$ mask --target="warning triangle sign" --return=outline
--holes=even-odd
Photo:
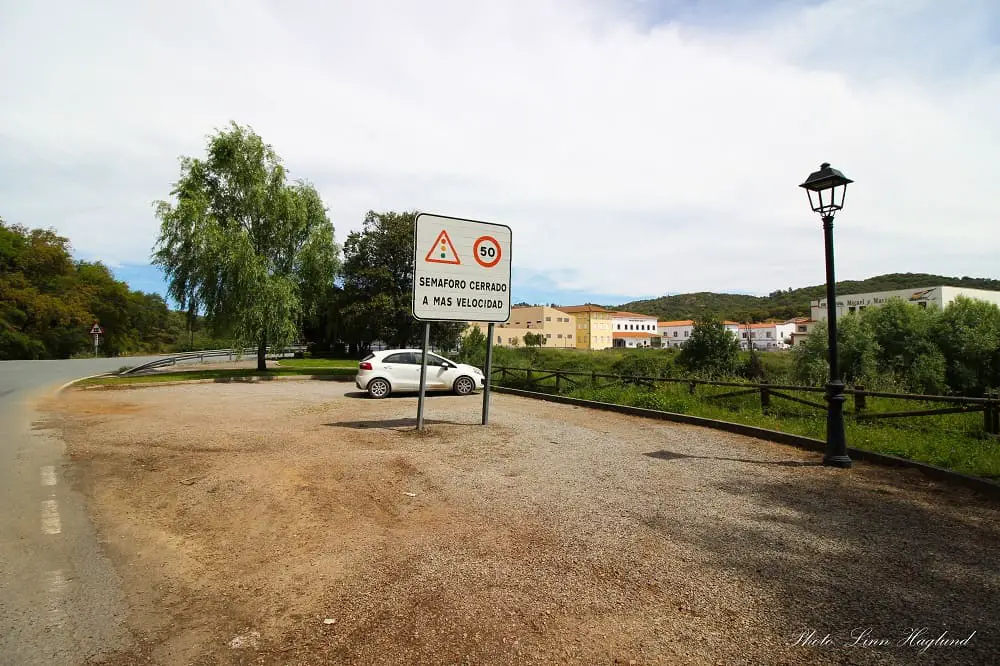
[[[438,236],[434,244],[425,257],[425,261],[431,263],[436,263],[460,265],[461,261],[448,235],[446,230],[442,230]]]

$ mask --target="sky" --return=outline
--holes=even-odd
[[[753,293],[824,283],[823,236],[799,184],[825,160],[854,180],[834,227],[838,279],[859,279],[893,271],[1000,278],[1000,198],[994,196],[1000,139],[1000,4],[993,0],[506,0],[339,1],[177,0],[165,3],[0,0],[0,218],[31,227],[52,227],[71,239],[77,258],[103,261],[134,288],[164,293],[163,279],[148,261],[159,230],[151,202],[168,198],[181,155],[202,156],[208,135],[232,121],[251,126],[281,155],[292,177],[312,181],[325,201],[339,242],[359,227],[367,210],[416,210],[507,224],[511,227],[514,301],[617,304],[634,299],[697,291]]]

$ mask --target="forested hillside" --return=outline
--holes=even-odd
[[[767,319],[784,319],[809,315],[809,302],[825,296],[825,285],[818,285],[800,288],[776,291],[765,297],[736,294],[721,294],[706,292],[683,294],[630,302],[620,305],[617,309],[655,315],[661,320],[712,318],[727,319],[737,321],[763,321]],[[841,295],[936,286],[951,286],[990,290],[1000,290],[1000,280],[965,277],[960,278],[918,273],[897,273],[878,276],[859,281],[845,281],[837,283],[837,294]]]
[[[68,240],[49,230],[33,229],[7,224],[0,220],[0,359],[66,358],[92,350],[92,339],[88,330],[98,320],[106,332],[102,339],[101,355],[159,351],[174,347],[179,341],[188,339],[185,314],[171,312],[160,295],[130,290],[127,284],[116,279],[104,264],[73,260]]]

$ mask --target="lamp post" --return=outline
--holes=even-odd
[[[847,184],[853,182],[827,163],[823,163],[818,171],[812,173],[800,187],[806,189],[812,210],[820,214],[823,222],[825,253],[828,337],[830,378],[826,386],[827,416],[827,446],[823,461],[824,465],[846,468],[851,467],[852,462],[847,453],[843,409],[845,400],[844,385],[840,375],[837,342],[837,313],[834,264],[833,225],[835,213],[843,208]]]

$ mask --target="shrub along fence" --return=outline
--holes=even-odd
[[[745,399],[752,396],[764,414],[777,411],[776,400],[789,402],[825,412],[828,407],[821,397],[810,399],[816,394],[825,394],[825,388],[762,383],[758,384],[694,379],[630,376],[602,373],[495,366],[493,381],[502,386],[549,393],[562,394],[576,390],[634,386],[652,389],[665,385],[683,386],[693,398],[716,404],[726,400],[746,408]],[[879,392],[866,390],[861,386],[845,389],[844,393],[852,397],[851,409],[845,409],[845,414],[860,422],[888,419],[926,417],[953,414],[983,413],[983,432],[988,435],[1000,436],[1000,394],[992,393],[983,398]],[[868,398],[888,399],[882,402],[895,408],[890,411],[871,411]],[[920,403],[921,409],[909,409],[901,406],[906,403]],[[726,392],[715,392],[710,387],[734,388]]]

